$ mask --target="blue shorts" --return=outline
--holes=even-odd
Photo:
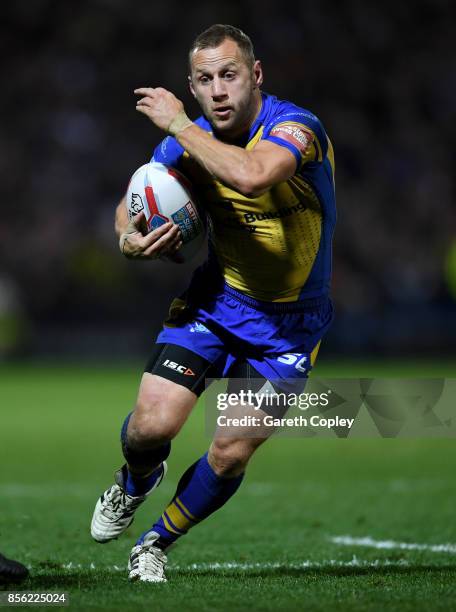
[[[188,349],[216,366],[220,376],[227,376],[235,363],[239,361],[247,362],[263,377],[272,381],[298,380],[306,378],[315,361],[321,339],[328,329],[333,319],[333,308],[329,297],[318,298],[299,302],[276,303],[256,301],[225,284],[212,295],[190,291],[173,301],[170,308],[170,314],[155,342],[174,344]]]

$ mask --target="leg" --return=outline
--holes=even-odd
[[[164,550],[192,527],[224,505],[237,490],[243,479],[245,467],[253,453],[265,439],[248,439],[216,438],[211,445],[209,452],[186,471],[179,482],[175,495],[159,519],[148,532],[144,533],[133,549],[130,558],[129,579],[153,582],[166,582],[164,571],[167,560]]]
[[[122,449],[127,462],[116,474],[116,483],[103,493],[96,505],[91,526],[92,537],[97,541],[102,543],[116,538],[127,529],[132,522],[136,509],[161,482],[166,472],[166,459],[170,451],[170,441],[179,431],[197,400],[198,393],[205,375],[211,365],[209,361],[192,352],[175,345],[162,344],[156,346],[152,359],[147,366],[141,382],[135,409],[125,420],[121,433]]]
[[[175,344],[157,344],[147,365],[142,380],[134,412],[127,417],[122,428],[121,437],[123,454],[127,462],[128,473],[125,485],[126,492],[134,496],[141,495],[153,485],[157,476],[156,469],[160,467],[169,454],[171,441],[180,430],[204,387],[204,378],[211,366],[209,361],[187,349]]]
[[[229,438],[221,433],[215,437],[208,452],[185,472],[181,478],[174,496],[152,528],[141,536],[131,553],[129,579],[156,582],[165,582],[164,569],[167,560],[164,551],[192,527],[225,504],[240,486],[246,466],[254,452],[274,431],[268,427],[266,431],[234,431]],[[277,333],[271,334],[271,342],[264,354],[251,350],[247,362],[237,354],[242,347],[237,347],[235,355],[227,355],[223,368],[223,375],[241,379],[241,391],[246,385],[249,391],[261,390],[266,381],[274,387],[283,388],[278,382],[289,378],[293,380],[292,389],[303,386],[309,370],[310,360],[309,345],[318,343],[331,318],[328,308],[323,312],[293,312],[294,307],[287,311],[284,304],[279,304],[276,313],[271,303],[271,314],[267,318],[267,326]],[[254,347],[258,326],[265,327],[264,314],[247,305],[240,299],[237,307],[232,303],[236,300],[230,296],[229,301],[217,300],[211,307],[216,314],[213,319],[209,319],[206,311],[201,310],[204,324],[200,338],[207,338],[212,342],[217,339],[208,328],[213,323],[230,337],[235,328],[238,339]],[[290,339],[290,350],[297,350],[292,353],[283,353],[282,338],[296,334],[296,340]],[[173,341],[172,329],[163,339]],[[273,405],[274,412],[281,412],[282,407]],[[218,342],[227,335],[219,333]],[[240,324],[245,321],[244,334]],[[223,342],[221,347],[216,343],[218,349],[226,348]],[[227,320],[226,329],[221,321]],[[192,327],[188,332],[196,332]],[[260,379],[256,383],[250,379]],[[287,384],[282,390],[287,391]]]
[[[227,435],[223,429],[217,430],[209,451],[189,468],[181,478],[174,496],[157,522],[138,540],[137,545],[141,546],[146,542],[153,542],[155,546],[164,550],[196,524],[224,505],[236,491],[241,484],[248,461],[255,451],[273,432],[271,428],[245,427],[236,427]],[[236,376],[243,375],[247,380],[247,387],[255,391],[264,385],[265,379],[246,362],[242,362],[241,366],[234,372]],[[256,416],[261,413],[248,406],[237,406],[230,409],[230,416],[239,416],[250,414]],[[234,391],[239,381],[229,380],[228,392]]]
[[[144,533],[136,544],[141,545],[145,542],[153,541],[154,545],[164,550],[195,525],[223,506],[237,490],[242,482],[247,464],[254,452],[265,440],[270,431],[261,438],[255,437],[215,437],[208,452],[189,468],[180,479],[176,492],[171,501],[157,522],[153,525],[152,529]]]
[[[145,372],[142,379],[135,409],[125,420],[121,435],[122,449],[128,468],[128,477],[126,483],[126,491],[133,496],[141,494],[150,487],[150,476],[167,457],[170,451],[170,442],[178,433],[188,417],[197,399],[196,394],[188,389],[176,383],[156,375]]]
[[[138,453],[156,448],[171,441],[179,431],[187,418],[197,399],[195,393],[180,385],[156,375],[145,372],[142,378],[135,409],[130,418],[127,431],[127,437],[128,445],[136,449]]]
[[[248,462],[256,450],[268,438],[243,438],[235,439],[227,437],[216,437],[213,441],[210,447],[208,455],[208,462],[216,474],[220,477],[229,478],[233,478],[237,477],[245,472]]]
[[[135,410],[127,419],[123,427],[122,438],[123,451],[128,463],[116,473],[115,484],[105,491],[98,501],[92,518],[91,531],[92,536],[97,542],[104,543],[120,536],[132,523],[136,509],[161,482],[166,472],[165,460],[169,453],[171,440],[181,428],[196,401],[196,395],[188,389],[168,380],[149,373],[144,373]]]

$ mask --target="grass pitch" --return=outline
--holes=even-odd
[[[133,525],[121,539],[102,546],[90,540],[89,525],[96,498],[112,481],[113,472],[122,462],[118,443],[119,431],[124,415],[134,403],[141,368],[21,367],[4,367],[0,375],[1,428],[0,519],[0,551],[29,565],[32,578],[13,590],[70,592],[70,609],[187,610],[456,610],[456,547],[455,488],[456,442],[452,440],[395,440],[271,439],[256,453],[240,491],[224,508],[187,534],[170,554],[167,585],[129,584],[125,575],[129,551],[139,533],[151,525],[173,493],[181,472],[207,449],[209,442],[204,433],[202,409],[198,406],[173,446],[167,479],[139,511]],[[315,375],[324,376],[396,375],[411,376],[454,376],[454,364],[421,365],[324,365],[322,360]]]

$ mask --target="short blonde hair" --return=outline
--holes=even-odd
[[[238,28],[230,25],[218,24],[214,24],[197,36],[190,47],[189,54],[189,68],[191,73],[192,65],[192,54],[197,50],[217,47],[227,39],[233,40],[238,46],[247,64],[251,69],[255,61],[254,49],[250,38],[244,32]]]

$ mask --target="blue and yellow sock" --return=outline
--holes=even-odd
[[[149,492],[156,483],[158,479],[162,477],[164,468],[163,467],[163,463],[159,463],[161,464],[153,470],[150,474],[137,476],[131,473],[127,465],[127,477],[124,483],[125,492],[129,495],[134,496],[142,496]]]
[[[241,484],[244,474],[231,478],[224,478],[217,475],[208,462],[206,453],[184,473],[178,484],[175,495],[159,519],[150,530],[142,534],[137,543],[142,544],[145,536],[152,531],[156,532],[160,536],[156,543],[158,547],[165,549],[193,526],[210,515],[224,505],[236,491]]]

